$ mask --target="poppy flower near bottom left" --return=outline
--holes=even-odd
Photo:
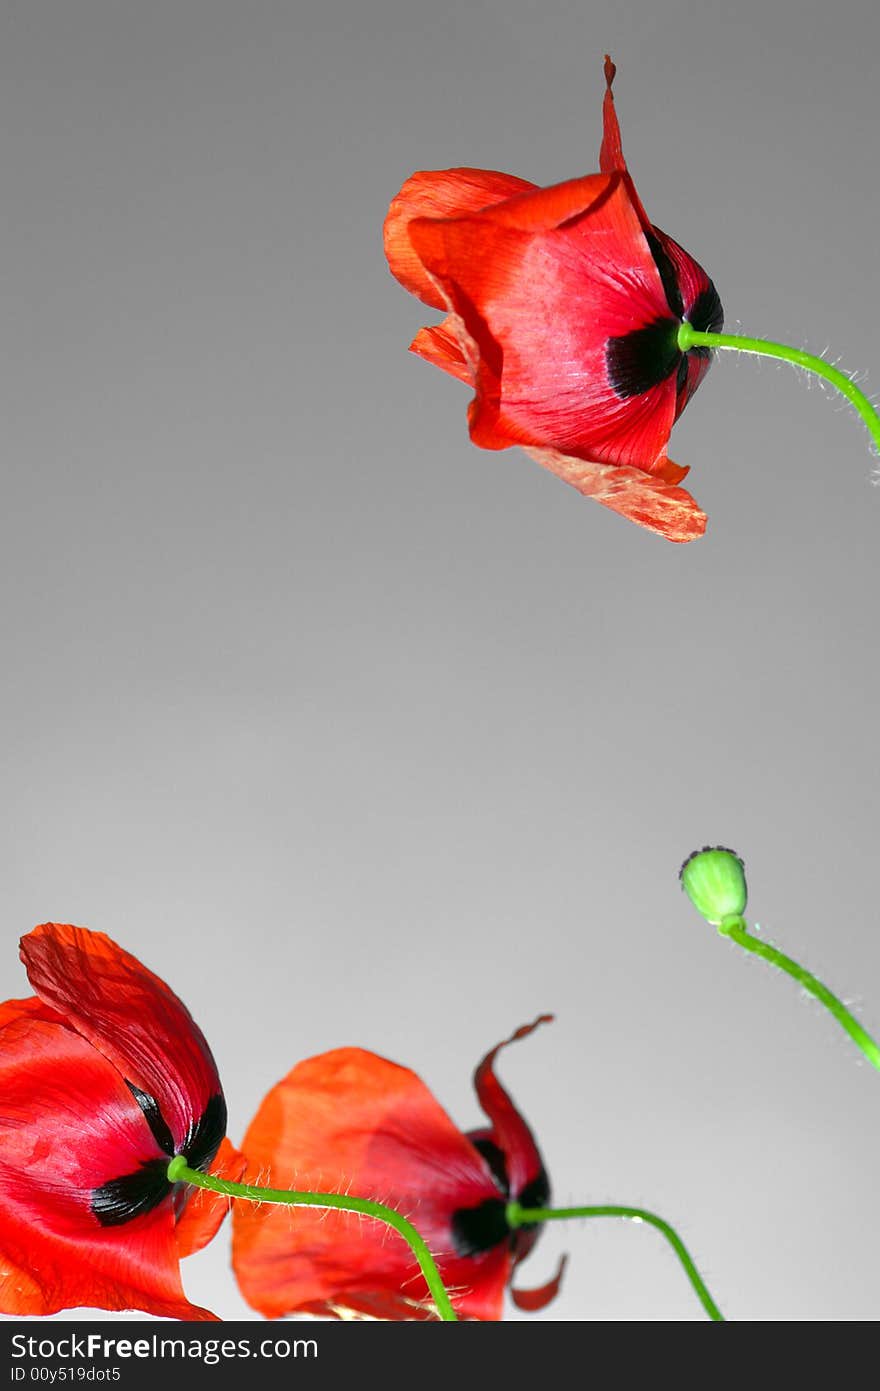
[[[22,957],[37,995],[0,1005],[0,1313],[41,1316],[74,1307],[133,1309],[164,1317],[204,1321],[217,1316],[187,1300],[181,1281],[180,1258],[204,1246],[219,1228],[229,1199],[167,1181],[167,1164],[175,1152],[184,1154],[191,1166],[234,1179],[241,1175],[244,1160],[225,1138],[226,1108],[213,1055],[185,1006],[162,981],[105,935],[62,924],[44,924],[22,940]]]

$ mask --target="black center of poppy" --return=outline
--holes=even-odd
[[[452,1216],[451,1227],[454,1249],[459,1256],[472,1256],[488,1250],[508,1239],[515,1251],[520,1234],[534,1229],[539,1223],[527,1223],[515,1228],[510,1227],[506,1218],[507,1199],[489,1198],[474,1207],[458,1209]],[[548,1203],[550,1196],[550,1184],[543,1166],[536,1178],[524,1186],[517,1197],[518,1203],[524,1208],[540,1208]],[[472,1142],[489,1163],[504,1192],[508,1193],[508,1180],[502,1151],[491,1141],[481,1139]]]
[[[506,1201],[501,1198],[488,1198],[475,1207],[459,1209],[452,1216],[451,1229],[454,1248],[458,1256],[473,1256],[486,1251],[505,1241],[510,1231],[506,1218]]]
[[[608,379],[616,395],[624,399],[642,394],[665,380],[674,373],[682,356],[678,347],[677,336],[679,324],[676,319],[662,317],[626,334],[610,338],[606,350]]]
[[[675,373],[678,393],[685,388],[688,376],[687,361],[691,354],[701,358],[710,357],[710,349],[703,347],[691,348],[688,354],[681,354],[677,342],[678,325],[685,317],[698,332],[720,332],[723,326],[723,308],[713,281],[709,281],[686,314],[677,272],[674,262],[657,237],[647,232],[646,239],[659,274],[672,318],[662,316],[643,327],[610,339],[606,351],[608,377],[615,394],[622,399],[642,394]]]
[[[168,1159],[158,1158],[142,1162],[136,1171],[111,1180],[92,1191],[90,1207],[102,1226],[120,1225],[155,1208],[172,1192],[173,1186],[167,1178]],[[198,1121],[191,1124],[181,1152],[191,1168],[205,1170],[215,1156],[226,1131],[227,1111],[224,1097],[219,1093],[211,1098]],[[173,1137],[155,1098],[126,1080],[128,1087],[143,1113],[155,1141],[170,1160],[175,1154]]]

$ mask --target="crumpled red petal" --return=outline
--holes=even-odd
[[[0,1311],[16,1315],[47,1314],[69,1307],[100,1307],[112,1310],[137,1309],[164,1317],[204,1320],[215,1316],[186,1299],[181,1282],[171,1194],[152,1210],[121,1225],[103,1227],[91,1210],[91,1194],[109,1180],[134,1171],[143,1163],[165,1159],[116,1067],[42,1000],[29,999],[0,1005],[0,1230]]]
[[[186,1007],[164,982],[105,935],[66,924],[44,923],[21,940],[21,955],[33,989],[129,1081],[156,1099],[178,1149],[183,1146],[193,1117],[201,1117],[210,1099],[222,1091],[216,1065],[205,1039]]]
[[[444,298],[424,268],[410,241],[409,226],[415,217],[446,218],[470,213],[534,187],[526,181],[503,173],[462,167],[438,171],[420,171],[410,177],[392,201],[384,225],[384,246],[390,269],[404,287],[424,302],[436,308],[444,308]]]
[[[424,327],[417,333],[410,346],[411,351],[468,385],[474,385],[474,370],[465,359],[460,343],[455,331],[454,316],[448,316],[440,325]]]
[[[462,1258],[453,1249],[450,1222],[454,1211],[500,1195],[487,1165],[413,1071],[360,1049],[343,1048],[300,1063],[266,1095],[241,1145],[247,1157],[251,1181],[303,1190],[343,1191],[390,1205],[410,1218],[428,1243],[461,1318],[499,1319],[512,1261],[506,1242],[478,1255]],[[296,1310],[337,1314],[344,1310],[372,1317],[413,1318],[415,1302],[430,1317],[427,1288],[406,1242],[378,1221],[340,1212],[239,1204],[233,1211],[233,1265],[243,1294],[251,1305],[270,1317]]]
[[[587,496],[641,526],[677,543],[686,543],[703,535],[708,521],[689,491],[676,486],[665,477],[648,475],[637,469],[619,467],[572,458],[554,450],[527,449],[528,456]],[[666,459],[667,472],[673,479],[688,472]]]

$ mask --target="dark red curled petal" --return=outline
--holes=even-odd
[[[519,1289],[511,1288],[511,1296],[514,1303],[517,1307],[525,1311],[532,1312],[537,1311],[547,1306],[556,1296],[559,1290],[567,1261],[567,1255],[562,1255],[555,1276],[544,1285],[533,1289]]]
[[[200,1149],[191,1159],[198,1164],[214,1153],[225,1130],[225,1110],[217,1068],[207,1042],[185,1006],[166,984],[105,935],[65,924],[49,923],[39,926],[21,940],[21,955],[32,985],[39,996],[114,1066],[122,1077],[143,1095],[143,1111],[162,1152]]]
[[[504,1155],[510,1195],[519,1202],[523,1193],[545,1173],[543,1160],[530,1128],[495,1074],[494,1065],[498,1054],[502,1049],[532,1033],[540,1024],[553,1021],[554,1015],[544,1014],[528,1025],[521,1026],[507,1039],[490,1050],[477,1066],[474,1075],[474,1086],[481,1106],[491,1123],[490,1137]]]

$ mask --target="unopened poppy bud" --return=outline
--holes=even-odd
[[[712,925],[719,927],[731,920],[741,918],[747,903],[747,888],[743,862],[733,851],[723,847],[705,847],[687,857],[679,873],[682,887],[700,914]]]

